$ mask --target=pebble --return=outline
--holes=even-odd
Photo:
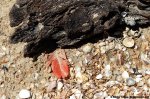
[[[143,86],[144,84],[144,82],[143,81],[139,81],[137,84],[137,86]]]
[[[22,89],[19,93],[19,97],[24,99],[25,98],[30,98],[31,96],[31,95],[30,91],[26,89]]]
[[[131,29],[128,33],[129,36],[138,37],[141,35],[141,32],[136,30],[137,31],[135,31]]]
[[[142,75],[137,75],[135,79],[136,82],[140,82],[142,79]]]
[[[106,64],[108,65],[105,65],[105,70],[110,70],[110,64]]]
[[[53,82],[50,82],[47,88],[47,92],[51,92],[55,87],[56,89],[57,83],[56,81],[51,81]]]
[[[150,77],[147,81],[147,84],[150,88]]]
[[[88,44],[83,47],[83,52],[86,53],[90,53],[92,51],[93,47],[91,44]]]
[[[61,90],[63,86],[63,83],[62,82],[58,82],[57,85],[57,90]]]
[[[80,90],[76,89],[72,89],[72,91],[74,94],[70,96],[70,98],[68,99],[83,99],[83,95]]]
[[[7,54],[3,51],[2,52],[0,48],[0,58],[1,58]]]
[[[145,84],[143,87],[143,88],[146,92],[149,88],[149,86],[148,88]]]
[[[102,78],[104,76],[101,74],[99,74],[96,76],[96,80],[97,78],[98,80]]]
[[[110,87],[114,86],[115,85],[119,84],[119,82],[117,81],[110,81],[112,80],[108,81],[105,85],[105,86]]]
[[[145,70],[145,73],[149,75],[150,75],[150,69],[146,69],[148,70]]]
[[[82,85],[82,88],[85,90],[89,89],[89,88],[91,84],[88,82],[86,82],[86,83]]]
[[[0,96],[0,99],[6,99],[8,98],[4,95],[3,94],[1,98]]]
[[[131,78],[127,78],[126,80],[126,84],[129,86],[132,86],[136,83],[134,79],[130,77]]]
[[[108,70],[105,71],[105,76],[107,77],[111,77],[112,75],[112,71]]]
[[[132,17],[128,16],[124,18],[124,20],[127,25],[134,26],[136,23],[135,19]]]
[[[105,46],[107,44],[104,42],[100,42],[99,44],[100,48],[101,46]]]
[[[116,48],[115,47],[115,42],[110,42],[108,46],[109,46],[109,50],[112,49]]]
[[[141,53],[140,57],[142,61],[144,61],[150,64],[150,60],[147,55],[148,54]]]
[[[106,92],[97,92],[99,93],[95,93],[93,99],[103,99],[108,96]]]
[[[115,43],[115,49],[119,49],[122,50],[123,46],[121,44],[117,43],[116,45]]]
[[[101,54],[104,54],[106,51],[106,46],[101,46],[103,47],[100,47]]]
[[[122,74],[122,78],[126,79],[129,78],[129,73],[126,71],[125,70]]]
[[[126,37],[123,41],[123,45],[130,48],[134,46],[135,43],[133,39],[128,37]]]
[[[121,82],[124,80],[122,78],[119,74],[116,78],[116,81]]]

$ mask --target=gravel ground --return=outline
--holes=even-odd
[[[18,99],[25,97],[29,99],[105,99],[125,99],[149,99],[150,97],[150,42],[150,27],[145,28],[137,30],[132,30],[128,28],[123,32],[123,38],[114,38],[110,37],[104,40],[100,40],[96,43],[93,44],[89,43],[80,47],[76,49],[65,49],[70,65],[70,78],[66,80],[61,80],[56,78],[51,72],[51,67],[47,68],[44,64],[44,54],[41,55],[36,62],[32,62],[32,58],[23,58],[23,48],[26,43],[10,44],[9,41],[9,36],[13,33],[14,29],[9,26],[9,20],[8,15],[9,11],[13,4],[14,4],[15,0],[0,0],[0,99]]]

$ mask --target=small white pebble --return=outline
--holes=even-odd
[[[112,71],[108,70],[105,70],[105,76],[107,77],[111,77],[112,75]]]
[[[133,17],[129,16],[124,18],[125,22],[127,25],[134,26],[136,23],[135,19]]]
[[[127,50],[125,46],[124,48],[123,46],[122,51],[126,51]]]
[[[148,70],[146,70],[145,73],[149,75],[150,75],[150,69]]]
[[[100,47],[101,54],[104,54],[106,51],[106,46],[101,46],[103,47]]]
[[[107,44],[104,42],[100,42],[99,44],[100,48],[101,46],[105,46]]]
[[[141,81],[143,79],[139,77],[136,77],[135,80],[137,82]]]
[[[2,95],[2,97],[0,97],[0,99],[7,99],[5,95]]]
[[[72,89],[73,94],[74,93],[72,96],[71,95],[69,99],[83,99],[83,95],[81,91],[77,89]]]
[[[110,64],[106,64],[108,65],[105,65],[105,70],[110,70]]]
[[[19,97],[22,98],[30,98],[31,96],[31,95],[30,91],[26,89],[22,89],[19,93]]]
[[[93,15],[93,19],[97,18],[99,16],[98,13],[94,13]]]
[[[96,79],[100,79],[104,76],[102,74],[98,74],[96,77]]]
[[[103,99],[108,96],[106,92],[97,92],[99,93],[95,93],[93,99]]]
[[[146,92],[149,88],[145,85],[144,84],[143,88]]]
[[[51,92],[55,87],[56,89],[57,83],[56,81],[52,81],[52,83],[51,81],[47,87],[47,92]]]
[[[62,82],[58,82],[57,85],[57,90],[61,90],[63,86],[63,83]]]
[[[126,71],[125,70],[122,74],[122,78],[126,79],[129,78],[129,73]]]

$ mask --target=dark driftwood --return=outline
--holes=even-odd
[[[93,36],[97,35],[102,37],[104,35],[109,34],[109,31],[112,30],[118,26],[128,24],[124,17],[128,16],[129,17],[134,17],[135,19],[136,25],[146,24],[150,23],[150,1],[148,0],[17,0],[10,12],[10,25],[13,27],[18,26],[15,32],[10,38],[10,42],[13,43],[24,42],[28,42],[28,43],[24,50],[24,56],[31,57],[35,56],[40,53],[45,51],[48,49],[51,51],[58,47],[62,47],[74,45],[86,39],[92,38]],[[132,20],[129,23],[130,26],[132,24]]]

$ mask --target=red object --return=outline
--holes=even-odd
[[[64,78],[68,77],[69,73],[69,69],[68,62],[65,52],[63,49],[58,49],[56,50],[52,53],[49,54],[48,57],[47,65],[50,66],[51,65],[52,66],[52,70],[55,76],[60,79],[60,78]]]

